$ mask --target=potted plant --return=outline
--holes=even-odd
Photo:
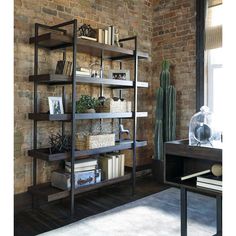
[[[93,113],[97,112],[95,110],[100,103],[98,99],[95,98],[90,96],[91,95],[81,95],[81,98],[77,101],[76,102],[76,112],[79,113]]]

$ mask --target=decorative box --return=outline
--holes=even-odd
[[[120,100],[116,101],[110,98],[106,99],[103,105],[98,108],[98,112],[108,112],[112,113],[125,112],[131,112],[131,103],[130,101],[122,100],[118,99]]]
[[[76,172],[74,172],[75,178],[75,189],[80,187],[89,185],[101,182],[101,169],[97,169],[95,170]],[[56,171],[52,172],[51,179],[51,184],[52,186],[63,190],[67,190],[71,188],[71,182],[70,180],[71,174],[66,172],[63,170],[58,170],[60,171]]]
[[[115,135],[114,133],[112,134],[108,134],[94,135],[90,135],[82,137],[78,136],[76,139],[75,147],[79,150],[85,150],[98,148],[110,146],[114,146],[115,144]]]

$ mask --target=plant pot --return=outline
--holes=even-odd
[[[154,180],[158,182],[159,183],[163,184],[164,182],[164,161],[158,160],[153,160],[152,163],[152,173]]]
[[[88,109],[87,108],[86,113],[95,113],[96,112],[95,109],[91,108],[93,109]]]

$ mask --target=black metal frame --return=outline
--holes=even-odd
[[[38,76],[38,49],[40,48],[39,43],[39,29],[54,30],[62,32],[65,36],[67,31],[60,27],[71,26],[73,27],[73,37],[72,43],[67,43],[73,47],[73,65],[72,80],[70,84],[72,85],[72,113],[68,119],[68,117],[57,119],[55,119],[62,122],[61,130],[62,128],[62,134],[64,134],[64,121],[71,121],[71,130],[72,140],[70,157],[71,159],[71,185],[70,196],[71,204],[70,208],[71,216],[72,218],[74,214],[75,189],[74,174],[74,167],[75,157],[78,153],[78,151],[75,151],[75,130],[76,120],[78,119],[78,115],[76,115],[76,65],[77,43],[77,20],[72,20],[58,25],[50,26],[45,25],[36,23],[35,26],[34,54],[34,76]],[[132,193],[135,194],[136,174],[136,148],[140,146],[145,146],[147,142],[137,142],[137,117],[143,117],[137,114],[137,90],[140,85],[138,82],[138,57],[139,57],[137,49],[137,36],[128,38],[122,39],[119,41],[122,42],[133,40],[134,42],[134,53],[133,57],[134,61],[134,79],[132,88],[134,89],[133,104],[134,102],[134,110],[132,113],[132,117],[127,116],[126,114],[122,114],[120,117],[115,115],[113,118],[119,118],[119,123],[121,123],[121,118],[133,118],[133,143],[124,144],[124,147],[128,148],[132,148],[133,152],[132,186]],[[37,158],[45,160],[49,160],[48,158],[38,157],[42,154],[37,154],[37,122],[44,119],[36,118],[39,115],[38,110],[38,103],[37,90],[40,83],[37,79],[34,79],[34,111],[31,115],[34,121],[33,146],[33,150],[29,151],[29,155],[33,155],[33,187],[37,186]],[[100,153],[111,149],[115,151],[116,147],[108,147],[101,150],[84,151],[86,155],[92,153],[93,154]],[[104,53],[102,49],[101,54],[101,76],[103,73],[103,67]],[[65,108],[65,88],[63,84],[62,89],[63,105]],[[113,89],[119,89],[119,95],[121,99],[122,93],[121,89],[126,87],[118,86]],[[103,83],[101,80],[100,87],[100,96],[103,96]],[[63,59],[66,60],[66,49],[64,49],[63,54]],[[124,58],[113,58],[113,60],[121,60],[125,58],[125,55]],[[125,148],[117,146],[117,150],[122,150]],[[61,157],[57,160],[63,160],[66,156]],[[120,61],[120,68],[122,68],[122,64]],[[84,154],[82,150],[81,155]],[[33,201],[34,205],[34,198]]]
[[[204,105],[204,50],[205,26],[206,4],[206,0],[196,0],[196,51],[196,111],[200,111],[200,107]]]

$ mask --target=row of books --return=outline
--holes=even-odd
[[[115,43],[115,28],[113,25],[106,28],[102,29],[99,28],[97,32],[97,41],[100,43],[102,43],[110,45],[114,45]]]
[[[205,174],[197,177],[197,184],[196,182],[197,187],[205,188],[213,190],[222,191],[222,176],[218,177],[217,177],[210,173],[206,174]]]
[[[89,69],[87,68],[81,67],[77,69],[76,70],[76,75],[79,76],[86,76],[91,77],[91,74]]]
[[[125,158],[124,154],[113,153],[109,153],[104,155],[99,158],[99,165],[102,171],[102,178],[103,180],[110,179],[118,177],[124,176],[124,158]]]
[[[57,62],[55,74],[60,74],[68,76],[71,76],[72,72],[72,63],[73,62],[64,60],[60,60]]]
[[[98,160],[93,158],[79,160],[75,161],[74,168],[74,172],[89,171],[93,170],[97,168],[98,165],[101,170],[102,170],[102,180],[115,178],[117,177],[124,176],[124,162],[125,162],[124,158],[125,158],[124,154],[116,153],[109,153],[103,155],[98,158]],[[71,162],[69,161],[65,161],[65,170],[70,173],[71,171]]]

